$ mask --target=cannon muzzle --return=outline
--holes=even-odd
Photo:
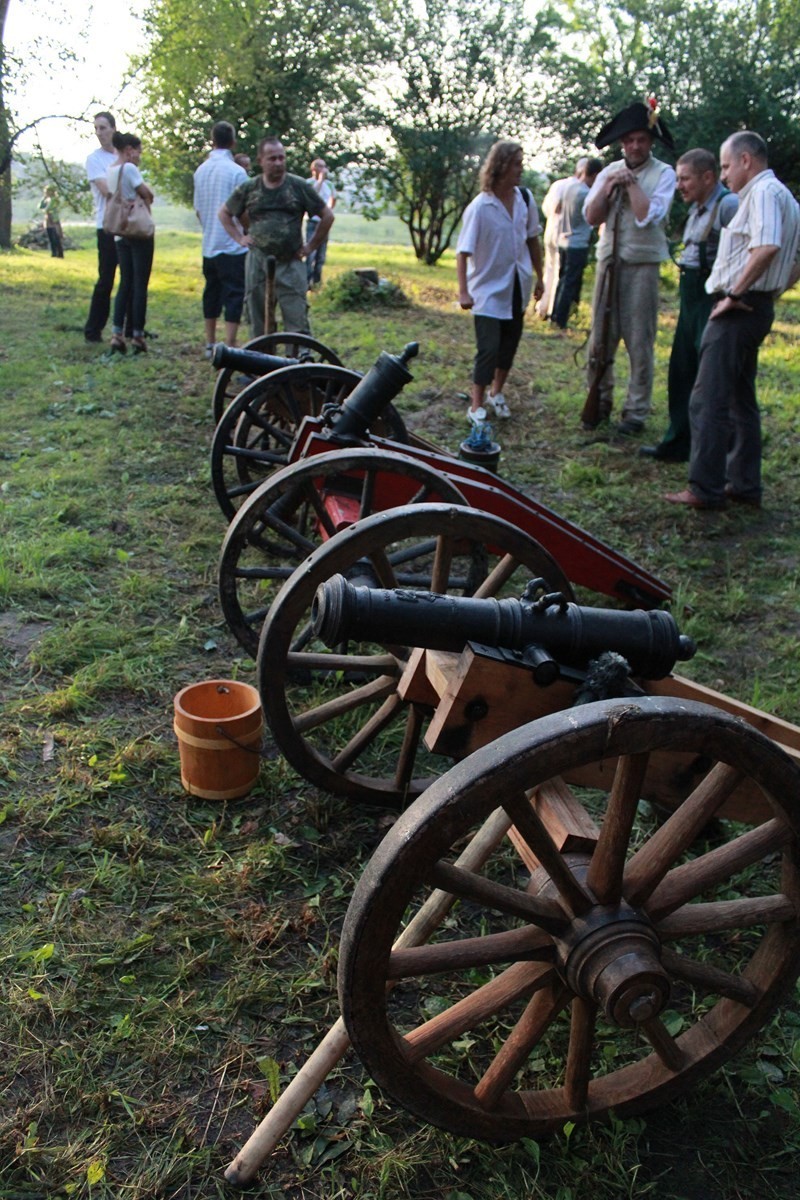
[[[213,366],[218,369],[226,367],[238,370],[244,374],[259,377],[280,369],[299,364],[303,359],[271,355],[249,350],[230,347],[223,343],[216,343],[213,349],[211,361]]]
[[[670,674],[676,662],[690,659],[697,650],[692,639],[680,633],[673,616],[661,610],[627,611],[579,606],[554,593],[538,599],[477,599],[401,589],[382,589],[352,585],[338,574],[318,588],[312,608],[312,622],[315,633],[331,648],[352,638],[392,645],[405,645],[460,652],[469,641],[504,650],[532,652],[542,652],[561,666],[584,670],[595,657],[609,650],[624,657],[633,676],[655,680]]]

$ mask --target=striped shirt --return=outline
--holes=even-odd
[[[198,167],[194,174],[194,207],[199,217],[203,232],[202,254],[205,259],[224,254],[240,255],[246,253],[246,248],[239,245],[225,230],[218,218],[219,209],[234,189],[248,178],[246,171],[234,161],[232,153],[229,149],[215,149],[210,152],[205,162]]]
[[[757,281],[749,290],[777,294],[785,289],[798,252],[800,240],[800,208],[791,193],[775,176],[770,168],[753,177],[739,192],[739,208],[729,225],[721,231],[719,247],[714,267],[706,285],[707,293],[723,293],[734,289],[747,264],[751,250],[765,246],[778,246],[779,250]]]

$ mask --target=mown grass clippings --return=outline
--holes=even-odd
[[[172,726],[172,698],[182,685],[207,676],[254,679],[255,667],[225,628],[216,600],[216,562],[225,527],[207,484],[212,373],[202,357],[199,238],[178,232],[158,234],[148,325],[159,335],[144,356],[121,359],[82,342],[82,325],[96,266],[90,229],[62,262],[23,250],[3,255],[4,354],[0,360],[6,436],[0,449],[0,646],[4,719],[0,732],[0,837],[5,867],[0,899],[3,982],[0,1196],[119,1200],[195,1200],[229,1195],[222,1170],[338,1015],[335,985],[339,931],[349,896],[392,815],[318,793],[291,771],[270,744],[257,789],[244,800],[213,804],[183,794]],[[664,1200],[787,1200],[795,1194],[800,1130],[800,997],[796,989],[781,1011],[732,1062],[681,1100],[637,1119],[563,1131],[544,1141],[494,1148],[424,1127],[385,1100],[352,1059],[334,1071],[266,1166],[253,1195],[321,1200],[392,1198],[466,1200],[613,1200],[651,1196]],[[589,324],[586,302],[564,340],[531,315],[507,394],[515,418],[501,429],[503,475],[672,583],[678,620],[701,648],[684,673],[794,722],[798,720],[797,587],[798,425],[796,339],[800,299],[782,301],[759,375],[765,430],[765,508],[707,515],[671,510],[659,497],[685,480],[685,468],[647,462],[623,446],[585,440],[576,426],[584,391],[576,362]],[[454,451],[464,434],[463,403],[473,352],[471,320],[456,307],[453,256],[427,270],[404,247],[333,242],[323,290],[311,296],[313,331],[355,369],[366,371],[380,352],[420,341],[412,382],[396,402],[409,425]],[[401,284],[411,310],[326,311],[325,287],[353,267],[373,267]],[[654,438],[664,426],[666,364],[674,321],[674,290],[665,290],[657,350]]]

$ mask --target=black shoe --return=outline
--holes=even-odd
[[[636,421],[629,419],[622,419],[615,427],[613,432],[615,436],[624,438],[640,436],[645,426],[643,422]]]
[[[85,333],[84,338],[85,342],[91,344],[102,343],[102,337],[100,333]]]
[[[689,461],[689,455],[671,450],[666,446],[662,444],[650,445],[640,447],[638,452],[639,456],[646,457],[661,461],[676,463],[684,463]]]

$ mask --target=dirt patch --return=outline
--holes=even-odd
[[[15,612],[0,613],[0,645],[5,653],[11,656],[12,663],[22,662],[28,655],[31,649],[52,626],[49,622],[26,621]]]

